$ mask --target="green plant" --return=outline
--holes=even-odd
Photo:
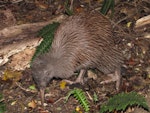
[[[104,0],[102,7],[100,11],[102,14],[106,15],[111,8],[111,14],[112,12],[111,16],[111,18],[114,12],[114,10],[115,0]]]
[[[139,106],[142,107],[148,111],[149,111],[149,108],[144,97],[140,95],[135,92],[132,92],[128,93],[121,93],[117,95],[116,95],[109,99],[109,100],[106,104],[101,106],[100,113],[111,112],[118,111],[122,111],[120,110],[124,111],[128,108],[127,107]]]
[[[3,97],[1,93],[0,95],[0,113],[4,113],[6,111],[6,107],[3,101]]]
[[[94,102],[98,102],[98,97],[96,93],[94,92],[93,98]]]
[[[49,48],[50,49],[52,42],[52,41],[54,37],[54,33],[56,29],[57,29],[60,24],[61,23],[55,22],[53,22],[53,23],[46,26],[38,32],[38,36],[42,37],[43,39],[39,46],[37,46],[36,50],[32,58],[31,63],[34,59],[35,58],[39,55],[47,52],[48,52]]]
[[[73,15],[73,9],[72,11],[69,7],[69,0],[66,0],[64,4],[65,8],[65,10],[66,14],[70,16]]]
[[[83,107],[86,112],[88,112],[90,108],[88,101],[86,98],[85,94],[84,94],[83,90],[76,88],[72,90],[71,90],[66,97],[66,101],[68,101],[69,97],[72,95],[78,100]]]

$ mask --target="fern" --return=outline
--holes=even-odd
[[[0,95],[0,113],[2,113],[6,111],[6,107],[3,101],[3,97],[1,93]]]
[[[102,14],[106,15],[111,8],[111,18],[113,16],[114,10],[115,0],[104,0],[102,7],[100,11]]]
[[[73,9],[72,11],[69,7],[69,0],[66,0],[64,6],[65,6],[65,10],[66,14],[70,16],[73,15]]]
[[[113,96],[115,97],[110,98],[108,102],[104,105],[101,106],[100,113],[110,112],[117,111],[121,111],[121,110],[125,111],[126,108],[130,106],[134,106],[136,105],[142,107],[148,111],[149,111],[149,108],[144,97],[140,95],[135,92],[132,92],[128,93],[120,93],[120,94]]]
[[[93,98],[94,102],[98,102],[98,97],[96,93],[94,92]]]
[[[72,95],[78,100],[83,107],[86,112],[88,112],[90,108],[89,105],[88,100],[87,100],[85,95],[83,91],[83,90],[76,88],[72,90],[71,90],[66,97],[66,101],[68,101],[69,97]]]
[[[37,46],[36,50],[32,58],[31,63],[34,59],[35,58],[39,55],[47,52],[48,52],[49,48],[50,49],[52,42],[52,41],[54,37],[54,33],[56,29],[57,29],[60,24],[57,22],[55,22],[46,26],[42,29],[39,31],[38,36],[40,36],[44,39],[43,40],[40,44],[41,45]]]

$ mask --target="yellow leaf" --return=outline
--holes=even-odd
[[[79,106],[76,106],[76,109],[75,109],[77,113],[82,113],[82,112]]]
[[[80,107],[78,105],[76,108],[77,113],[78,112],[80,111]]]
[[[131,26],[132,22],[128,22],[127,25],[128,28]]]
[[[61,81],[60,86],[61,89],[63,90],[66,86],[66,81]]]
[[[3,76],[2,75],[2,80],[6,81],[7,80],[19,81],[21,79],[22,73],[17,71],[7,70],[5,70]]]

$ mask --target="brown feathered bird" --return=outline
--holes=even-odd
[[[43,102],[44,90],[47,85],[52,78],[62,78],[62,79],[71,77],[76,71],[80,71],[79,76],[76,81],[77,82],[82,82],[82,78],[85,72],[89,69],[97,68],[97,69],[105,74],[116,75],[112,78],[116,78],[113,80],[118,82],[116,82],[116,86],[117,90],[119,88],[121,75],[120,74],[120,67],[122,63],[123,59],[122,55],[119,49],[115,46],[113,38],[112,30],[110,21],[105,17],[98,13],[93,13],[82,13],[71,16],[62,23],[58,28],[55,33],[53,41],[50,49],[48,53],[38,56],[32,63],[31,70],[32,68],[32,75],[39,89],[40,89],[42,98],[42,102]]]

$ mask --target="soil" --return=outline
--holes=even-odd
[[[36,88],[31,89],[30,87],[35,85],[32,79],[30,69],[26,69],[17,76],[19,77],[4,80],[2,71],[0,74],[0,92],[3,96],[3,101],[6,106],[6,113],[70,113],[83,113],[85,112],[83,108],[75,98],[72,95],[65,104],[65,98],[70,90],[76,87],[80,88],[84,91],[87,98],[90,104],[90,109],[89,113],[99,113],[101,105],[105,103],[109,98],[118,93],[122,92],[129,92],[133,91],[137,92],[145,97],[148,104],[150,107],[150,38],[145,38],[144,35],[146,33],[150,33],[150,29],[148,25],[145,30],[139,30],[135,29],[135,24],[137,20],[145,16],[150,15],[150,0],[131,0],[125,1],[121,0],[117,0],[114,7],[114,11],[113,16],[110,10],[106,16],[111,19],[114,31],[116,45],[118,45],[121,49],[126,59],[123,65],[122,72],[122,83],[120,87],[120,91],[118,92],[115,89],[115,83],[101,84],[99,83],[108,77],[97,71],[92,72],[92,77],[87,76],[86,78],[88,78],[84,85],[77,84],[75,85],[67,85],[62,88],[62,80],[58,79],[53,79],[49,84],[46,90],[45,97],[45,109],[41,106],[41,102],[39,92]],[[66,13],[65,6],[65,2],[61,0],[54,1],[56,0],[35,0],[11,0],[13,1],[6,0],[2,0],[0,3],[0,10],[11,10],[12,14],[9,19],[4,19],[5,15],[0,15],[0,16],[4,21],[0,28],[2,29],[16,23],[17,25],[27,23],[47,21],[56,16],[62,13]],[[78,13],[84,11],[98,10],[99,11],[102,6],[102,0],[74,0],[73,5],[72,3],[74,13]],[[134,113],[149,113],[145,110],[136,106],[132,108],[129,108],[124,111],[119,112]],[[95,93],[98,97],[96,102],[92,99]],[[3,65],[5,66],[0,67],[2,69],[7,69],[7,65]],[[73,80],[77,77],[75,76],[69,79]],[[75,109],[79,107],[81,109],[78,111]],[[70,8],[70,2],[68,6]],[[113,113],[117,113],[116,111]]]

